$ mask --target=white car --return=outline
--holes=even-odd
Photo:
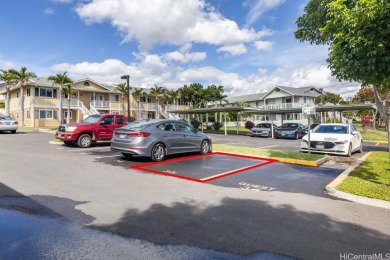
[[[18,129],[18,122],[9,116],[6,116],[0,115],[0,132],[6,131],[10,131],[11,133],[15,134],[17,129]]]
[[[362,136],[356,129],[353,125],[350,124],[331,123],[327,124],[321,124],[314,129],[310,133],[310,151],[316,153],[336,154],[343,155],[351,156],[352,152],[363,152],[363,147],[362,145],[363,141]],[[308,142],[309,135],[307,134],[301,139],[301,145],[300,150],[303,152],[309,152],[309,140]]]

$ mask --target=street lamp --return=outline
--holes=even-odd
[[[128,115],[127,117],[127,121],[130,122],[131,115],[130,114],[130,89],[129,82],[130,76],[128,75],[125,75],[121,76],[121,79],[126,79],[127,81],[127,111]]]

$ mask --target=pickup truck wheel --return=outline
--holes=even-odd
[[[90,135],[88,134],[84,134],[82,135],[78,138],[77,145],[81,148],[86,148],[90,147],[92,143],[92,139]]]
[[[166,155],[166,153],[164,145],[160,143],[157,143],[152,149],[151,157],[152,161],[161,161],[165,159]]]

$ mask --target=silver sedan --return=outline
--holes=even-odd
[[[17,129],[18,129],[18,122],[9,116],[4,116],[0,115],[0,132],[5,131],[9,131],[14,134],[15,134]]]
[[[212,151],[212,141],[210,137],[202,132],[200,132],[191,126],[181,121],[175,120],[162,119],[160,120],[148,120],[131,123],[123,127],[116,129],[113,137],[111,140],[111,150],[120,152],[125,156],[131,156],[135,155],[149,157],[154,161],[163,161],[167,155],[182,153],[193,152],[208,153]]]

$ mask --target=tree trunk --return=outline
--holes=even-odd
[[[10,116],[10,87],[7,86],[6,91],[6,116]]]
[[[20,99],[20,117],[21,125],[23,128],[24,124],[24,91],[23,84],[21,84]]]
[[[68,103],[67,118],[67,124],[71,123],[70,122],[70,109],[71,99],[72,98],[68,98]],[[69,96],[70,97],[70,94],[68,94]]]
[[[60,126],[63,122],[62,103],[62,86],[60,86],[59,97],[59,113],[58,117],[59,119],[59,124]]]
[[[380,97],[376,85],[373,86],[374,92],[375,102],[379,113],[385,123],[388,136],[388,144],[389,160],[390,158],[390,103],[389,101],[383,102]]]

